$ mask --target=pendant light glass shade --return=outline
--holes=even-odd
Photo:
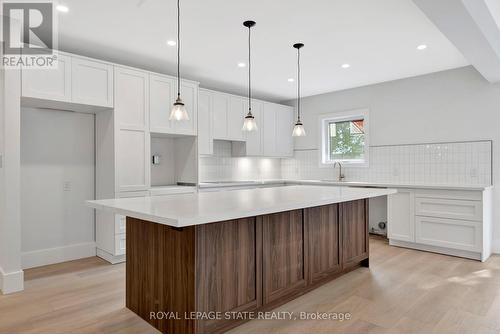
[[[251,28],[257,24],[253,21],[246,21],[242,24],[248,28],[248,109],[248,114],[245,116],[242,131],[249,132],[257,131],[258,129],[257,124],[254,117],[252,113],[252,106],[251,101],[252,103],[251,92]]]
[[[301,122],[297,122],[294,127],[293,130],[292,136],[295,137],[307,136],[303,125]]]
[[[259,130],[254,116],[250,114],[249,114],[245,117],[244,122],[242,129],[244,131],[250,132]]]
[[[180,121],[189,121],[189,116],[186,109],[185,105],[180,97],[179,96],[174,104],[170,114],[169,120]]]
[[[172,121],[189,121],[189,116],[186,108],[181,98],[180,90],[181,88],[180,63],[180,0],[177,0],[177,98],[171,110],[169,120]]]
[[[297,43],[292,46],[297,49],[297,121],[293,129],[292,136],[295,137],[299,137],[306,136],[306,133],[300,117],[301,113],[301,98],[300,94],[301,92],[301,88],[300,83],[301,85],[300,70],[300,49],[305,45],[301,43]]]

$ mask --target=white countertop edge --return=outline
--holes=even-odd
[[[370,194],[365,194],[362,196],[352,196],[344,197],[340,199],[316,200],[309,202],[304,202],[279,205],[279,207],[266,208],[260,209],[260,208],[244,213],[235,214],[233,213],[212,215],[209,217],[198,217],[194,219],[190,219],[186,218],[181,220],[147,214],[121,208],[102,205],[93,201],[86,201],[86,205],[89,207],[143,220],[179,228],[237,219],[257,216],[282,212],[320,206],[376,197],[384,196],[397,193],[397,189],[371,189],[374,191]]]
[[[287,184],[301,184],[333,186],[349,186],[354,187],[358,186],[389,188],[423,189],[461,190],[472,191],[482,191],[493,188],[493,185],[458,185],[436,184],[406,184],[402,183],[398,184],[390,183],[365,182],[361,181],[343,181],[309,180],[299,179],[297,180],[287,179],[281,180],[267,180],[253,181],[231,182],[227,183],[222,180],[222,183],[208,182],[202,182],[198,185],[200,189],[228,188],[235,187],[280,184],[286,185]]]

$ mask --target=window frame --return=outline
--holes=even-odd
[[[318,119],[319,121],[319,145],[320,149],[319,160],[319,166],[322,168],[326,168],[331,167],[337,162],[353,167],[369,167],[369,110],[370,109],[364,108],[362,109],[357,109],[339,112],[335,112],[319,115]],[[329,135],[328,127],[330,122],[341,122],[358,120],[363,118],[364,126],[364,133],[365,139],[364,146],[365,148],[363,160],[346,159],[340,160],[329,160],[329,150],[330,142],[328,137]]]

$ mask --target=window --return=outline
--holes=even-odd
[[[368,165],[368,110],[357,110],[355,111],[325,115],[320,116],[322,153],[321,158],[321,165],[329,165],[338,162],[349,164]]]

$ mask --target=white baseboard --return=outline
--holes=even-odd
[[[0,266],[0,294],[8,294],[24,290],[24,273],[22,270],[6,273]]]
[[[22,268],[24,269],[42,266],[51,264],[64,262],[89,257],[96,256],[96,246],[95,242],[90,242],[88,243],[84,243],[71,245],[28,252],[23,252],[21,255]]]
[[[500,254],[500,239],[493,239],[492,242],[492,253],[496,254]]]
[[[101,249],[97,248],[97,256],[107,261],[112,264],[116,264],[121,263],[126,261],[126,255],[122,255],[116,256],[109,253]]]
[[[480,252],[474,252],[447,248],[421,244],[409,242],[390,239],[389,241],[389,245],[394,246],[414,249],[424,251],[459,257],[467,258],[475,260],[483,261],[482,257]]]

